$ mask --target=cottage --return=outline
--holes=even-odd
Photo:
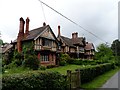
[[[25,22],[23,18],[21,16],[20,21],[20,25],[19,32],[17,38],[13,43],[14,47],[17,51],[21,53],[23,49],[23,47],[27,45],[27,46],[30,45],[34,45],[34,49],[37,53],[39,59],[42,65],[46,66],[49,65],[55,65],[57,64],[56,55],[57,57],[56,53],[58,48],[58,41],[52,30],[49,25],[46,25],[46,23],[43,23],[43,26],[32,30],[29,30],[29,21],[30,21],[28,17],[26,20],[26,29],[24,33],[24,26]]]
[[[60,26],[58,26],[58,36],[57,37],[59,41],[61,44],[61,52],[63,53],[67,53],[68,54],[73,58],[82,58],[83,60],[84,56],[84,48],[86,44],[84,43],[86,42],[84,37],[78,37],[78,33],[76,32],[77,33],[72,33],[72,38],[69,38],[61,35],[60,30]]]
[[[86,42],[85,50],[85,54],[84,54],[86,59],[93,59],[94,57],[95,52],[94,54],[95,50],[93,43],[90,43]]]
[[[95,50],[93,43],[90,43],[86,42],[85,38],[83,37],[78,37],[78,33],[77,32],[73,33],[72,34],[72,38],[69,38],[61,35],[60,30],[60,26],[58,26],[58,34],[57,38],[61,45],[60,44],[61,47],[60,52],[62,53],[66,53],[70,55],[70,57],[74,58],[89,59],[93,59]]]

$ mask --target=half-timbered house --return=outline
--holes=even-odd
[[[23,18],[21,16],[20,21],[20,27],[19,32],[17,38],[13,43],[14,47],[18,52],[22,52],[24,46],[27,45],[34,45],[34,50],[36,51],[41,64],[42,65],[46,66],[49,65],[56,65],[57,61],[56,60],[56,54],[58,47],[58,41],[50,26],[45,24],[44,22],[43,25],[44,26],[31,30],[29,30],[29,21],[30,21],[28,17],[26,20],[26,29],[24,33],[24,26],[25,22]]]

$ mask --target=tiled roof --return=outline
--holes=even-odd
[[[85,47],[85,50],[89,50],[94,49],[93,43],[87,43]]]
[[[84,45],[83,40],[85,38],[81,37],[77,37],[79,38],[73,40],[73,44],[75,44]]]
[[[50,28],[48,24],[47,26],[44,26],[33,30],[29,31],[29,35],[23,40],[27,40],[34,39],[36,37],[45,30],[47,29],[45,28]]]
[[[45,30],[51,27],[48,25],[34,29],[30,31],[29,32],[28,36],[27,37],[23,39],[23,41],[26,40],[30,40],[35,38]],[[13,43],[18,41],[17,40],[17,39],[13,41]]]
[[[7,44],[3,46],[2,49],[2,53],[5,53],[6,52],[14,46],[10,44]]]
[[[74,48],[74,46],[71,39],[63,36],[60,36],[68,46],[73,46]]]
[[[78,38],[74,40],[67,37],[61,36],[60,36],[68,46],[76,47],[74,46],[75,44],[84,45],[83,42],[83,37],[78,37]]]

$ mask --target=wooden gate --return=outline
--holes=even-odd
[[[73,89],[80,88],[81,83],[80,74],[80,70],[77,70],[73,72],[71,70],[67,70],[67,79],[69,84],[68,87],[70,90]]]

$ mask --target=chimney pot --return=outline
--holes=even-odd
[[[24,20],[21,16],[20,21],[24,21]]]
[[[62,35],[60,33],[60,25],[58,25],[58,36]]]
[[[43,26],[46,26],[46,23],[44,21]]]
[[[29,22],[30,21],[29,17],[27,17],[26,22]]]
[[[29,33],[29,21],[30,21],[29,17],[27,17],[26,21],[26,25],[25,38],[26,38]]]

